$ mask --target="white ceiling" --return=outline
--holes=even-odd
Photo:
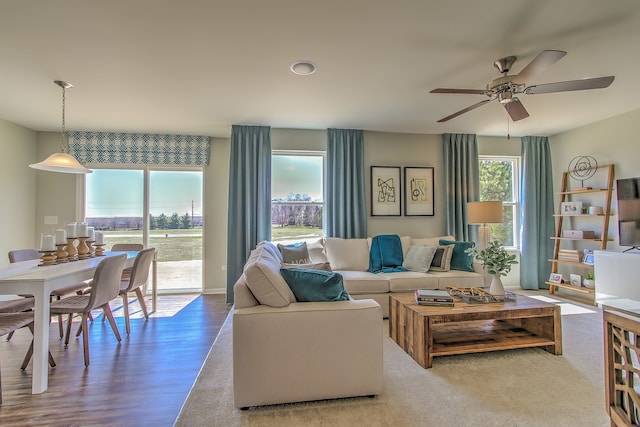
[[[501,76],[492,62],[506,55],[519,56],[510,74],[516,74],[543,49],[567,50],[568,55],[526,85],[610,75],[617,77],[608,89],[520,96],[531,117],[510,124],[511,136],[554,134],[640,108],[640,2],[636,0],[275,0],[124,0],[92,1],[82,0],[30,1],[0,0],[0,118],[40,131],[59,131],[61,122],[61,89],[52,82],[59,78],[75,85],[67,91],[66,129],[206,135],[228,138],[231,124],[258,124],[281,128],[323,129],[332,127],[394,132],[438,134],[446,132],[506,135],[508,118],[497,100],[443,124],[435,121],[485,98],[481,95],[429,94],[436,87],[483,89],[488,81]],[[291,63],[304,59],[317,63],[316,74],[300,77],[288,71]]]

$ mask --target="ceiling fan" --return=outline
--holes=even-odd
[[[527,86],[526,83],[529,79],[542,72],[565,56],[567,52],[556,50],[544,50],[538,55],[516,75],[507,75],[516,60],[516,56],[509,56],[496,60],[493,65],[504,75],[487,83],[486,90],[437,88],[430,91],[430,93],[463,94],[485,95],[489,98],[465,108],[441,119],[437,122],[445,122],[481,106],[495,99],[502,104],[513,121],[517,121],[526,118],[529,114],[516,95],[522,93],[529,95],[560,92],[604,88],[608,87],[613,81],[615,77],[611,76]]]

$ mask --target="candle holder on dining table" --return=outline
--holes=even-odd
[[[68,255],[68,261],[77,261],[78,259],[78,251],[75,245],[76,238],[67,238],[68,243],[66,247],[66,251]]]
[[[42,250],[38,252],[42,254],[40,258],[42,262],[38,265],[40,266],[44,266],[55,265],[56,263],[56,251]]]
[[[89,252],[89,257],[94,257],[96,256],[95,252],[96,248],[93,245],[94,241],[90,240],[86,240],[86,244],[88,248]]]
[[[57,251],[56,252],[56,263],[64,263],[69,262],[67,250],[66,252],[66,244],[56,244]]]
[[[88,239],[88,237],[78,237],[79,242],[77,247],[78,257],[79,260],[90,258],[90,251],[88,247],[86,242]]]
[[[95,256],[101,257],[99,256],[105,256],[104,251],[104,246],[107,246],[104,244],[95,244]]]

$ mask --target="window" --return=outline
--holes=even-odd
[[[493,239],[499,240],[502,245],[509,247],[519,247],[518,239],[519,199],[519,157],[511,156],[480,156],[479,172],[480,178],[480,201],[486,201],[499,200],[503,202],[503,209],[504,215],[502,224],[491,224],[492,234]]]
[[[158,287],[158,293],[201,291],[202,287],[202,230],[203,173],[200,168],[189,169],[146,168],[142,169],[97,169],[85,177],[85,216],[87,224],[104,231],[108,249],[115,243],[141,243],[157,249]]]
[[[323,222],[324,152],[272,151],[272,177],[271,228],[273,241],[297,241],[310,238],[323,236]]]

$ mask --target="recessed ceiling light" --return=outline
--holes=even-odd
[[[316,67],[314,63],[310,61],[298,61],[293,63],[290,68],[292,72],[298,75],[308,75],[312,74],[316,71]]]

